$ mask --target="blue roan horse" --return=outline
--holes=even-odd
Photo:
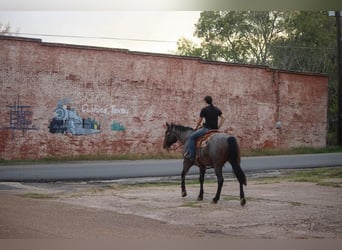
[[[217,203],[220,198],[221,191],[224,180],[222,173],[222,169],[227,160],[232,166],[232,168],[239,182],[240,190],[240,202],[241,206],[245,205],[246,201],[244,196],[243,185],[247,185],[246,177],[240,166],[240,156],[239,147],[236,138],[223,133],[216,133],[211,136],[207,143],[207,146],[201,148],[197,153],[195,162],[192,162],[185,157],[183,161],[183,168],[181,176],[181,181],[182,195],[184,198],[187,194],[185,186],[185,177],[192,165],[197,165],[200,170],[200,175],[199,179],[200,183],[200,190],[198,200],[203,200],[203,192],[204,194],[203,186],[205,173],[207,168],[214,168],[218,183],[216,195],[213,199],[213,203]],[[173,124],[166,123],[167,128],[165,135],[163,146],[165,149],[169,149],[171,145],[178,141],[184,146],[187,142],[189,137],[194,130],[192,128]]]

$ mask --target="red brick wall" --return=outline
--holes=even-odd
[[[39,40],[0,37],[0,159],[22,159],[61,156],[98,154],[157,153],[163,152],[162,143],[164,132],[163,124],[167,121],[194,127],[199,113],[204,104],[203,99],[205,95],[211,95],[217,105],[227,117],[222,130],[235,135],[243,148],[286,148],[296,146],[324,147],[326,142],[327,100],[327,77],[323,75],[294,73],[247,65],[205,62],[195,58],[142,53],[111,49],[43,43]],[[83,119],[89,117],[101,122],[101,132],[93,135],[71,136],[49,133],[48,126],[58,102],[64,98],[72,99],[72,105]],[[10,128],[10,106],[18,106],[18,96],[20,105],[28,106],[24,110],[33,113],[25,116],[26,120],[32,122],[26,127],[32,130],[15,130]],[[112,130],[112,124],[124,127],[124,131]],[[276,129],[277,120],[281,121],[282,129]]]

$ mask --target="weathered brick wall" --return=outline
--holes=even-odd
[[[194,127],[199,113],[204,104],[203,99],[205,95],[211,95],[217,105],[226,116],[226,121],[222,129],[226,132],[235,135],[243,148],[286,148],[301,145],[319,147],[325,146],[327,114],[327,77],[323,75],[304,74],[272,70],[268,68],[234,64],[205,62],[195,58],[132,52],[121,50],[43,43],[39,40],[0,37],[0,159],[22,159],[61,156],[99,154],[154,153],[163,152],[162,143],[164,132],[163,124],[167,121]],[[80,136],[50,133],[48,127],[59,101],[66,98],[72,101],[72,106],[82,118],[92,118],[100,123],[100,133]],[[17,121],[14,114],[18,114],[18,106],[23,106],[21,116],[22,121]],[[281,129],[275,128],[278,119],[281,123]],[[26,122],[27,126],[18,126]]]

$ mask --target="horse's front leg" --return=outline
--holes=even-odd
[[[246,204],[246,200],[244,195],[243,184],[242,182],[239,183],[240,189],[240,205],[243,206]]]
[[[212,202],[216,204],[220,198],[222,188],[224,181],[223,175],[222,172],[222,167],[217,167],[216,165],[215,169],[215,173],[217,178],[217,191],[215,197],[214,197]]]
[[[182,197],[188,196],[187,195],[185,184],[185,179],[186,175],[188,172],[192,164],[189,160],[185,159],[183,161],[183,169],[181,175],[181,181]]]
[[[200,190],[199,195],[197,199],[198,201],[202,201],[203,199],[204,189],[203,187],[204,181],[206,170],[205,166],[200,166],[200,175],[199,179],[200,185]]]

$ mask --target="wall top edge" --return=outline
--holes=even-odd
[[[107,47],[103,47],[83,45],[71,44],[59,43],[45,42],[41,40],[43,39],[37,38],[22,37],[16,36],[12,36],[0,35],[0,40],[11,40],[15,41],[39,43],[43,46],[57,47],[64,48],[80,49],[87,50],[93,50],[114,52],[118,52],[130,54],[135,55],[147,56],[158,57],[171,58],[187,60],[191,60],[198,61],[199,63],[215,65],[231,66],[253,68],[257,68],[275,72],[284,73],[306,75],[328,77],[328,74],[324,73],[310,72],[305,72],[289,70],[279,69],[264,65],[235,63],[218,61],[213,61],[205,60],[199,57],[185,56],[171,54],[155,53],[149,52],[131,51],[127,49],[111,48]]]

